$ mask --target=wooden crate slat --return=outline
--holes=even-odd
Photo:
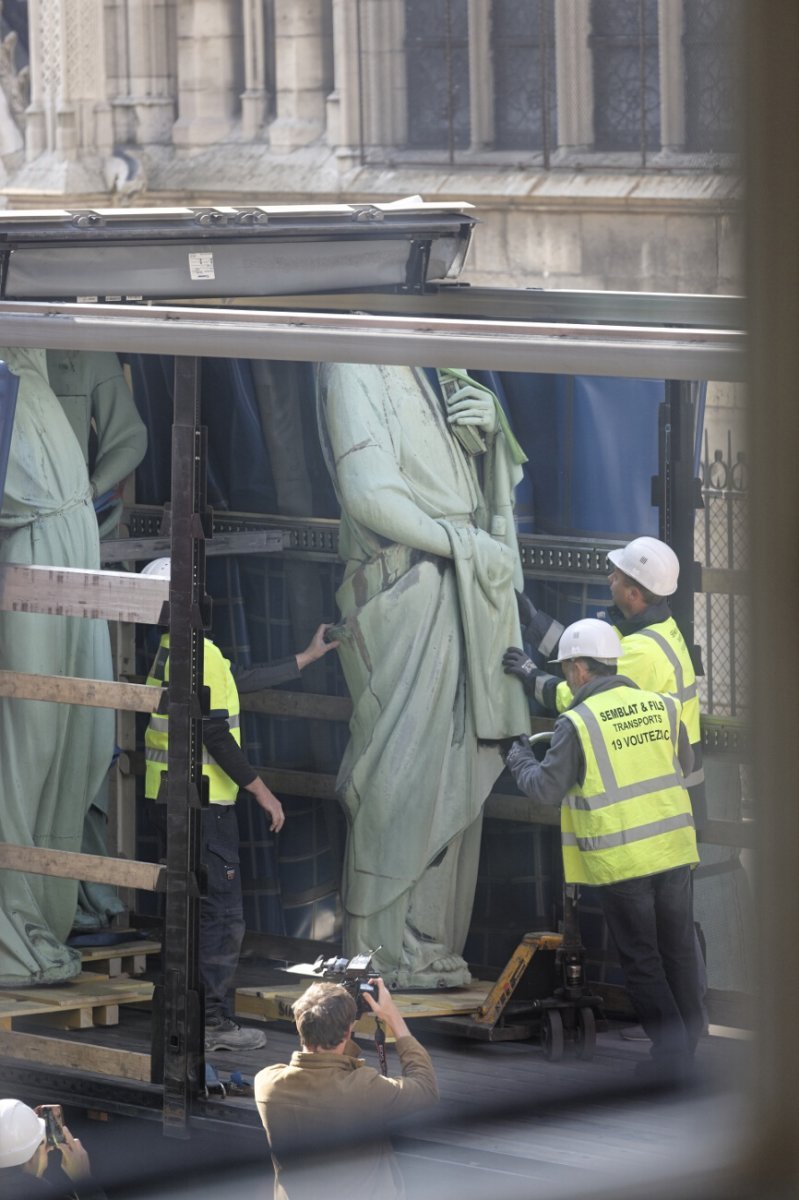
[[[91,679],[68,676],[53,676],[1,670],[0,675],[0,696],[12,698],[74,704],[126,711],[150,713],[156,710],[164,693],[161,688],[143,684]]]
[[[11,1058],[113,1077],[143,1082],[150,1082],[150,1054],[90,1044],[82,1040],[78,1042],[20,1032],[7,1032],[0,1029],[0,1055]]]
[[[4,563],[0,567],[0,610],[152,624],[158,623],[164,603],[168,600],[169,581],[133,573]]]
[[[148,891],[158,891],[166,870],[163,865],[79,853],[42,847],[24,846],[0,842],[0,869],[16,870],[36,874],[106,883]]]

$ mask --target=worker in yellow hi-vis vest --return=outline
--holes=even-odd
[[[235,669],[210,639],[204,638],[203,683],[210,692],[210,708],[202,723],[202,772],[208,781],[209,805],[202,810],[201,860],[207,871],[207,888],[200,905],[199,971],[205,994],[205,1050],[258,1050],[267,1040],[261,1030],[240,1027],[232,1018],[228,1000],[245,930],[239,857],[239,836],[235,805],[240,789],[249,793],[264,811],[274,833],[282,828],[285,818],[281,803],[262,780],[241,748],[239,693],[259,691],[299,677],[301,670],[333,649],[338,643],[324,641],[329,625],[320,625],[306,649],[286,660]],[[167,763],[168,745],[168,715],[153,712],[145,734],[145,796],[155,801]],[[167,686],[169,679],[169,633],[162,636],[147,682],[153,686]],[[141,573],[169,579],[171,562],[165,557],[147,565]],[[161,806],[152,805],[151,820],[163,835],[165,821]]]
[[[572,704],[557,720],[547,756],[539,763],[525,738],[512,743],[505,760],[521,790],[537,802],[560,807],[563,866],[566,882],[593,885],[619,956],[630,998],[652,1043],[651,1060],[641,1066],[683,1075],[692,1063],[704,1019],[694,936],[691,869],[699,860],[687,783],[693,763],[689,737],[677,699],[639,688],[616,669],[624,648],[613,628],[605,622],[588,617],[567,627],[560,639],[557,658],[572,694]]]

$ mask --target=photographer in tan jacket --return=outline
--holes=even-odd
[[[390,1078],[365,1064],[351,1036],[357,1013],[355,1000],[342,985],[321,982],[311,985],[292,1007],[302,1046],[287,1064],[264,1068],[254,1079],[255,1100],[270,1143],[275,1171],[275,1200],[331,1200],[339,1196],[354,1200],[402,1200],[405,1190],[386,1129],[388,1124],[422,1109],[438,1100],[438,1088],[432,1063],[426,1050],[412,1035],[382,979],[376,979],[377,999],[365,992],[363,999],[394,1035],[403,1078]]]

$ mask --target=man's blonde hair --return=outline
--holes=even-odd
[[[309,1049],[334,1049],[348,1035],[357,1015],[355,1000],[343,986],[334,983],[321,982],[312,984],[291,1007],[302,1044]]]

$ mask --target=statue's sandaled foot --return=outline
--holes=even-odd
[[[401,962],[391,976],[391,986],[401,989],[435,990],[468,986],[471,977],[465,960],[443,944],[427,938],[413,927],[406,925],[403,943]]]

